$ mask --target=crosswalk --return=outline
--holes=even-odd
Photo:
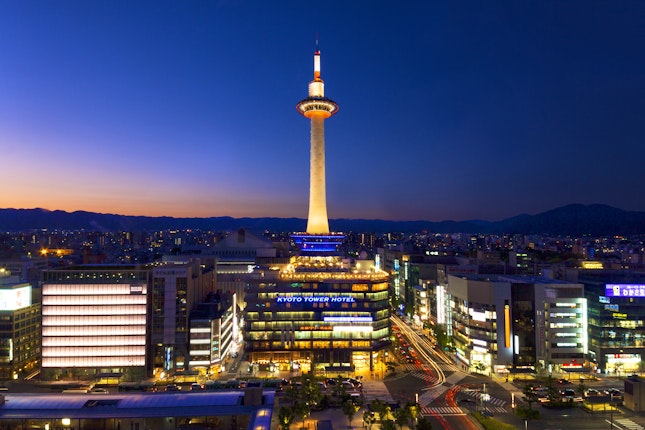
[[[421,407],[421,414],[425,416],[438,415],[466,415],[462,409],[458,407],[442,406],[437,406],[433,407]]]
[[[448,390],[444,385],[440,385],[423,391],[419,397],[418,401],[420,405],[428,405]]]
[[[481,402],[481,396],[483,393],[465,388],[461,388],[461,392],[469,396],[474,398],[476,402]],[[493,397],[488,396],[488,400],[485,401],[486,405],[491,405],[505,407],[507,403],[506,401]]]
[[[363,381],[363,393],[366,404],[376,399],[390,403],[395,401],[384,383],[380,381]]]
[[[629,430],[641,430],[645,429],[642,425],[636,423],[631,420],[626,418],[621,418],[623,419],[615,419],[614,422],[624,427]]]

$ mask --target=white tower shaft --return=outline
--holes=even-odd
[[[329,228],[326,201],[325,155],[324,126],[324,121],[325,117],[321,115],[311,115],[311,143],[310,166],[310,192],[308,222],[306,232],[310,234],[329,234]]]

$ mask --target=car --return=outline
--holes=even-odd
[[[600,392],[598,390],[590,388],[591,389],[589,389],[585,391],[585,395],[586,397],[599,396],[600,394]]]
[[[467,404],[471,404],[475,403],[474,400],[473,400],[469,398],[463,398],[459,400],[458,403],[462,404],[466,403]]]
[[[181,389],[178,385],[174,384],[170,384],[165,387],[165,391],[170,392],[176,392],[181,390]]]
[[[563,385],[567,385],[572,384],[571,381],[561,378],[563,379],[560,379],[556,380],[556,382]]]
[[[356,387],[358,387],[362,386],[362,384],[360,380],[353,378],[347,378],[347,381],[351,383]]]
[[[204,390],[204,385],[197,383],[193,383],[192,385],[191,383],[190,390],[193,391],[199,391]]]

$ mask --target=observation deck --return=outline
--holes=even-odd
[[[336,113],[339,108],[338,104],[326,97],[309,97],[299,102],[296,106],[297,111],[302,115],[308,118],[310,118],[315,115],[319,115],[325,118],[328,118]]]

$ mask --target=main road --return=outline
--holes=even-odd
[[[416,401],[421,406],[421,414],[431,421],[433,428],[441,428],[451,430],[464,429],[478,430],[478,426],[472,422],[468,414],[458,404],[455,396],[460,390],[458,383],[469,375],[457,367],[452,360],[442,352],[435,350],[433,342],[424,335],[409,327],[406,323],[396,316],[391,316],[392,323],[408,341],[410,346],[419,360],[418,362],[404,364],[407,371],[399,376],[390,377],[385,382],[392,396],[404,403],[408,401]]]

